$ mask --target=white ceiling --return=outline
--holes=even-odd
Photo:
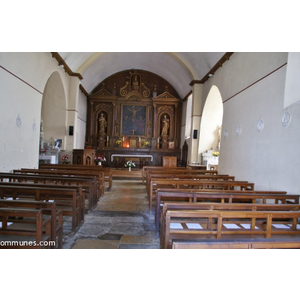
[[[190,84],[192,80],[201,80],[215,65],[226,52],[59,52],[59,54],[74,73],[80,73],[83,77],[81,83],[85,90],[89,93],[101,82],[106,78],[118,72],[133,69],[139,69],[149,71],[162,77],[170,83],[177,91],[181,98],[185,97],[191,90]]]

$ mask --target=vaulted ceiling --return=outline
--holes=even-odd
[[[208,79],[209,73],[214,73],[222,64],[226,59],[227,61],[232,53],[227,52],[58,52],[60,56],[73,73],[78,73],[81,79],[81,84],[88,94],[101,82],[108,77],[118,72],[125,70],[137,69],[149,71],[162,77],[170,83],[177,91],[180,97],[183,98],[191,91],[191,82],[196,81],[203,82]]]

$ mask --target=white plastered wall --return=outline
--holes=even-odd
[[[9,171],[20,168],[38,168],[40,128],[41,112],[43,95],[46,84],[51,75],[55,72],[59,72],[61,77],[64,91],[66,96],[67,106],[70,99],[70,90],[79,89],[79,84],[70,84],[70,77],[58,64],[56,60],[52,58],[51,53],[6,53],[2,52],[0,55],[0,102],[1,106],[0,115],[0,137],[1,141],[0,150],[0,171]],[[84,141],[85,130],[81,123],[78,128],[74,128],[74,135],[78,136],[78,140]],[[86,104],[85,97],[81,92],[77,95],[76,104],[80,103],[83,113],[86,111]],[[81,117],[83,121],[86,117]]]
[[[224,103],[224,110],[219,167],[219,173],[235,175],[237,180],[245,180],[255,183],[255,190],[284,190],[290,193],[300,193],[300,158],[297,153],[300,146],[300,105],[295,104],[284,108],[284,98],[286,74],[287,53],[235,53],[211,79],[205,84],[204,93],[208,92],[214,83],[220,90]],[[283,116],[287,111],[292,119],[288,126],[283,126],[282,121]]]

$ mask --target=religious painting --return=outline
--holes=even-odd
[[[174,149],[174,141],[170,141],[169,144],[169,149]]]
[[[62,147],[62,139],[55,139],[54,143],[54,147],[57,148],[61,149]]]
[[[123,105],[122,120],[122,135],[129,136],[145,136],[145,130],[146,110],[146,106],[127,105]]]

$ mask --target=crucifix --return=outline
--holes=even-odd
[[[132,129],[131,131],[134,137],[134,132],[137,130]]]

